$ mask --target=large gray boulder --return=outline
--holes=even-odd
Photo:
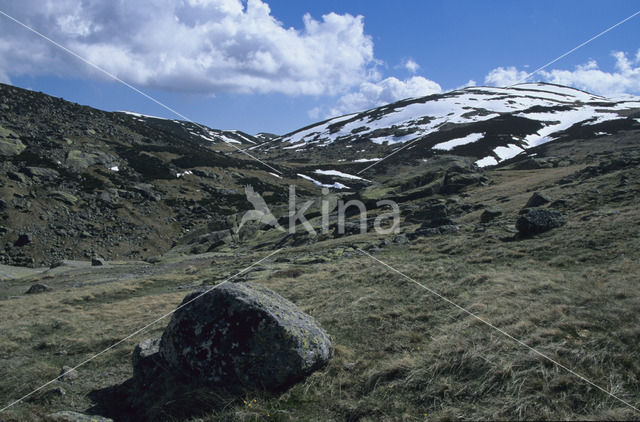
[[[520,235],[525,237],[548,231],[554,228],[560,227],[566,223],[564,215],[557,211],[546,209],[533,208],[528,210],[522,215],[518,219],[516,223],[516,227]]]
[[[108,418],[103,417],[98,415],[89,415],[73,411],[60,411],[47,415],[44,420],[47,422],[113,422],[113,420]]]
[[[257,390],[278,391],[286,389],[327,364],[334,352],[328,335],[311,316],[304,313],[293,303],[264,287],[247,283],[226,283],[198,298],[206,290],[194,292],[185,297],[182,303],[183,307],[177,310],[163,334],[159,347],[160,356],[173,373],[181,374],[206,385],[234,390]]]

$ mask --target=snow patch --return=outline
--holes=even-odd
[[[496,148],[492,151],[502,160],[506,160],[514,157],[523,151],[525,151],[520,147],[513,144],[508,144],[506,147],[502,146]]]
[[[185,170],[187,171],[177,173],[176,176],[178,178],[183,177],[188,175],[192,175],[194,173],[190,170]]]
[[[298,148],[305,145],[304,143],[300,144],[302,143],[295,143],[297,144],[286,147],[283,147],[283,149],[293,149]]]
[[[342,189],[348,189],[349,187],[343,184],[336,182],[330,185],[331,184],[324,184],[308,176],[301,174],[296,174],[300,177],[313,183],[318,186],[329,188]]]
[[[111,166],[113,167],[109,167],[109,170],[116,172],[119,172],[119,167],[117,166]]]
[[[383,159],[381,158],[371,158],[369,159],[364,158],[360,159],[357,159],[351,162],[355,163],[359,163],[368,162],[379,161]]]
[[[479,167],[484,167],[498,164],[497,160],[493,157],[492,156],[488,156],[474,162]]]
[[[118,112],[141,118],[151,118],[163,120],[170,120],[168,119],[156,116],[150,115],[146,115],[144,114],[127,111],[120,111]],[[139,121],[143,121],[145,120],[141,120]]]
[[[432,148],[435,149],[449,151],[454,148],[458,146],[464,145],[478,141],[484,137],[485,133],[474,133],[461,138],[453,139],[436,145]]]
[[[317,174],[335,176],[348,179],[361,180],[367,180],[360,177],[335,170],[315,170],[316,175]]]
[[[252,144],[254,144],[256,143],[252,140],[243,135],[238,131],[235,131],[234,129],[233,133],[237,136]]]

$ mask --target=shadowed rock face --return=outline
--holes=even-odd
[[[241,389],[245,390],[258,389],[272,391],[284,390],[327,364],[334,351],[328,336],[313,318],[303,312],[295,305],[267,288],[247,283],[237,284],[224,284],[185,306],[177,311],[163,334],[159,349],[160,356],[174,372],[194,377],[198,382],[232,390]],[[203,291],[191,293],[183,301],[183,305],[201,295]]]

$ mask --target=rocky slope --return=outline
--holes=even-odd
[[[148,257],[168,250],[177,239],[198,225],[229,227],[226,218],[251,205],[244,202],[244,186],[250,183],[268,191],[280,183],[276,177],[269,175],[259,163],[235,151],[262,141],[265,137],[256,138],[238,131],[218,131],[193,123],[161,119],[129,113],[108,113],[45,95],[5,85],[0,85],[0,263],[23,265],[46,265],[62,259],[85,258],[97,254],[109,259]]]

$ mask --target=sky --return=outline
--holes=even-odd
[[[0,81],[110,111],[125,110],[169,118],[187,118],[214,128],[283,134],[329,117],[361,111],[408,97],[423,96],[475,85],[507,86],[521,81],[531,72],[640,10],[640,3],[620,0],[509,1],[497,0],[402,0],[398,1],[368,0],[155,0],[151,1],[101,0],[0,0]],[[640,14],[527,79],[563,84],[605,96],[640,95]],[[10,19],[5,13],[55,42],[57,46]],[[112,78],[113,76],[153,98],[157,103]],[[68,49],[96,67],[91,66],[61,48]]]

